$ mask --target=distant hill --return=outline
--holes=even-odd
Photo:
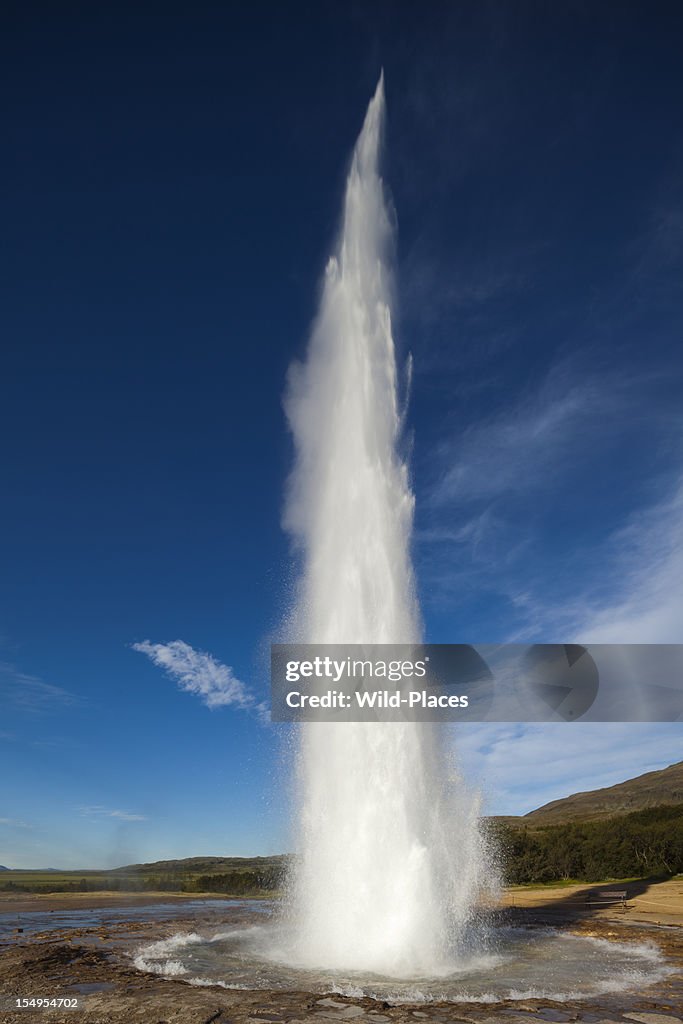
[[[568,797],[550,802],[520,817],[506,817],[499,820],[511,825],[539,827],[576,821],[589,821],[665,805],[675,805],[683,803],[683,760],[660,770],[650,772],[616,785],[592,791],[576,793]]]
[[[282,854],[277,856],[241,857],[195,857],[129,865],[114,869],[109,873],[114,874],[120,873],[127,875],[139,874],[144,875],[171,874],[175,872],[185,872],[200,873],[234,871],[249,871],[280,867],[285,858]]]
[[[1,865],[0,866],[0,871],[7,871],[11,870],[11,869],[5,866]]]

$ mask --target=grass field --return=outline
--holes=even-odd
[[[143,892],[214,893],[234,895],[254,895],[273,892],[281,883],[285,865],[283,858],[196,858],[186,861],[166,861],[104,871],[100,870],[0,870],[0,894],[34,893],[39,894],[93,892],[113,892],[130,893]]]

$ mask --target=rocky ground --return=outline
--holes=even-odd
[[[505,917],[513,923],[534,927],[549,924],[616,941],[655,941],[679,971],[667,980],[642,990],[569,1004],[544,1000],[490,1004],[440,1003],[391,1005],[369,999],[357,999],[299,991],[247,991],[191,986],[178,979],[168,979],[140,972],[133,965],[131,952],[143,942],[153,941],[183,930],[199,930],[203,924],[195,915],[164,922],[120,922],[113,926],[44,931],[27,938],[17,932],[2,946],[0,961],[0,1023],[5,1024],[43,1020],[52,1024],[212,1024],[345,1024],[422,1024],[454,1022],[473,1024],[524,1024],[533,1021],[557,1022],[580,1021],[590,1024],[678,1024],[683,1021],[683,890],[680,881],[645,890],[641,911],[635,902],[626,910],[586,908],[584,889],[518,890],[507,892]],[[15,998],[28,996],[78,999],[78,1009],[15,1009]],[[32,910],[38,907],[36,900],[29,900]],[[211,926],[221,923],[212,915]]]

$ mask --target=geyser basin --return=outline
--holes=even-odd
[[[469,953],[438,976],[390,977],[361,972],[317,970],[292,966],[288,932],[270,924],[221,931],[210,936],[187,932],[140,948],[134,960],[139,969],[183,980],[194,985],[216,985],[235,989],[300,990],[318,993],[333,992],[356,997],[368,996],[396,1003],[438,1001],[490,1003],[508,999],[544,998],[561,1001],[585,999],[613,992],[623,992],[654,984],[672,972],[655,945],[648,943],[619,943],[546,929],[498,928],[490,935],[489,950]]]

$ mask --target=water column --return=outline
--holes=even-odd
[[[300,548],[303,568],[288,632],[289,640],[314,643],[420,643],[422,633],[410,555],[414,502],[406,465],[399,453],[400,421],[391,310],[393,233],[379,168],[385,104],[383,79],[379,81],[354,150],[347,179],[339,238],[326,268],[319,311],[312,330],[305,362],[291,367],[285,408],[295,444],[296,459],[287,494],[285,524]],[[289,912],[295,929],[292,960],[305,965],[404,975],[448,969],[471,913],[480,868],[480,843],[472,799],[453,793],[451,771],[439,727],[421,723],[318,723],[301,726],[299,757],[299,861],[292,880]]]

